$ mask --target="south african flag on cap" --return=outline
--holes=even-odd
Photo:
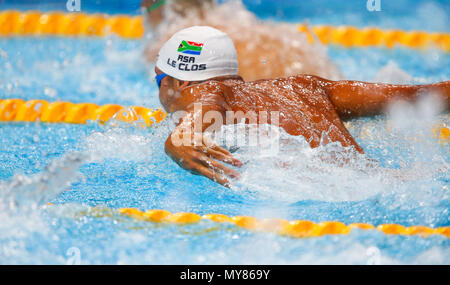
[[[178,52],[180,52],[186,54],[196,55],[200,55],[201,51],[202,51],[203,43],[198,43],[190,41],[187,41],[183,40],[180,44],[178,48]]]

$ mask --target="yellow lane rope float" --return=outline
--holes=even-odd
[[[334,27],[334,26],[321,25],[310,27],[303,25],[298,25],[299,31],[307,33],[309,42],[314,42],[314,35],[324,44],[332,44],[341,45],[348,48],[353,47],[368,47],[372,46],[379,47],[386,46],[384,47],[392,48],[397,45],[409,47],[409,48],[420,49],[432,47],[441,49],[450,53],[450,34],[444,33],[429,33],[422,31],[385,30],[371,27],[364,28],[360,28],[349,26]]]
[[[55,12],[45,13],[37,11],[22,12],[13,10],[0,12],[0,36],[30,36],[39,35],[72,36],[104,36],[113,33],[125,38],[140,38],[144,34],[143,17],[133,17],[120,15],[114,16],[94,14],[76,13],[65,13]]]
[[[58,101],[54,102],[50,102],[43,100],[33,100],[25,101],[21,99],[7,99],[5,100],[0,100],[0,121],[32,122],[37,121],[51,123],[66,123],[83,124],[90,120],[98,121],[102,123],[108,121],[112,118],[125,122],[133,122],[142,121],[147,126],[151,126],[154,122],[159,123],[166,117],[166,113],[160,109],[153,109],[140,106],[132,106],[127,108],[116,104],[108,104],[100,106],[92,103],[77,103]]]
[[[319,237],[324,235],[343,234],[349,234],[353,229],[370,230],[377,230],[389,235],[418,235],[424,237],[439,234],[450,238],[450,227],[446,227],[432,228],[424,226],[414,226],[406,227],[396,224],[383,224],[376,227],[370,224],[360,223],[355,223],[347,225],[341,222],[326,222],[316,223],[305,220],[288,221],[283,219],[265,219],[259,220],[250,216],[237,216],[231,217],[221,214],[208,214],[201,216],[194,213],[184,212],[172,213],[168,211],[156,209],[144,212],[134,208],[122,208],[117,211],[122,214],[134,219],[158,223],[185,224],[190,224],[195,223],[201,220],[209,220],[218,223],[230,223],[249,230],[260,232],[269,232],[291,237],[303,238],[310,237]]]
[[[450,143],[450,129],[444,124],[443,124],[435,126],[432,130],[434,136],[438,138],[441,144],[448,143]]]
[[[102,14],[68,13],[54,12],[46,13],[38,11],[23,12],[14,10],[0,11],[0,36],[33,36],[37,35],[72,36],[105,36],[111,34],[116,34],[124,38],[137,39],[144,35],[143,16],[129,16],[123,15],[113,16]],[[372,27],[360,28],[349,26],[336,27],[327,25],[308,26],[300,23],[297,30],[307,33],[308,39],[313,43],[316,36],[323,44],[336,44],[351,47],[385,46],[390,48],[397,45],[401,45],[412,48],[419,48],[435,47],[450,52],[450,33],[431,33],[420,31],[384,30]]]
[[[33,100],[25,101],[21,99],[0,99],[0,121],[11,122],[32,122],[36,121],[48,123],[65,123],[84,124],[89,120],[98,121],[101,123],[108,121],[112,118],[124,122],[132,123],[141,121],[143,126],[150,127],[154,122],[159,123],[166,118],[167,114],[161,108],[155,109],[139,106],[124,107],[116,104],[108,104],[100,106],[92,103],[75,103],[62,101],[50,102],[43,100]],[[432,133],[442,144],[450,142],[450,130],[445,124],[441,124],[432,129]]]

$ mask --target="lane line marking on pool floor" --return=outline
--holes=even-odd
[[[32,100],[26,101],[22,99],[0,99],[0,121],[9,122],[33,122],[85,124],[90,120],[104,123],[112,119],[145,127],[150,127],[155,123],[159,123],[167,117],[167,113],[160,108],[154,109],[141,106],[134,106],[126,107],[115,104],[98,105],[93,103],[75,103],[64,101],[49,102],[45,100]],[[432,134],[442,144],[450,142],[450,130],[444,122],[435,126],[432,130]]]
[[[185,212],[172,213],[165,210],[155,209],[144,212],[135,208],[119,208],[118,212],[133,219],[157,223],[186,224],[190,224],[195,223],[201,220],[209,220],[218,223],[230,223],[242,228],[258,232],[270,232],[285,236],[300,238],[313,237],[319,237],[324,235],[349,234],[353,229],[368,230],[377,230],[389,235],[418,235],[424,237],[432,235],[443,235],[450,239],[450,227],[444,227],[432,228],[425,226],[412,226],[406,227],[396,224],[381,224],[376,227],[370,224],[362,223],[354,223],[347,225],[338,221],[328,221],[317,223],[306,220],[298,220],[290,221],[283,219],[264,219],[260,220],[254,217],[248,216],[237,216],[231,217],[221,214],[208,214],[201,216],[195,213]]]
[[[0,12],[0,37],[17,36],[104,36],[115,34],[123,38],[136,39],[142,38],[145,32],[142,16],[115,15],[97,14],[52,12],[30,11],[5,10]],[[386,47],[391,48],[399,45],[415,49],[434,47],[450,53],[450,34],[435,32],[431,33],[423,31],[385,30],[374,27],[359,28],[352,26],[338,26],[322,25],[310,26],[303,24],[297,24],[298,31],[305,33],[310,42],[314,44],[316,37],[322,44],[334,44],[346,47]]]

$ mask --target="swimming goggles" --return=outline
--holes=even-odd
[[[167,74],[163,73],[159,74],[158,73],[155,77],[158,87],[159,89],[161,86],[161,81],[167,76],[168,76]]]

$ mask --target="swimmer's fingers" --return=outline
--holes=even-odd
[[[203,155],[197,159],[200,163],[209,168],[215,172],[219,172],[227,176],[234,178],[239,178],[240,174],[236,171],[227,167],[220,163],[214,160],[207,157],[208,156]]]
[[[234,157],[233,156],[230,152],[223,148],[217,145],[213,144],[212,143],[209,147],[204,145],[196,147],[195,148],[200,151],[206,154],[210,157],[218,160],[238,167],[242,166],[242,162]]]
[[[226,187],[230,187],[231,184],[230,184],[229,180],[224,177],[219,173],[205,166],[201,165],[200,164],[197,170],[199,173],[207,177],[213,181],[218,183]]]
[[[227,154],[224,153],[210,148],[211,149],[207,149],[206,154],[210,157],[223,162],[230,164],[234,166],[238,166],[238,167],[242,166],[242,162],[239,160],[233,157],[231,153]]]
[[[227,150],[226,149],[221,147],[218,145],[215,144],[210,147],[210,148],[214,150],[222,153],[226,155],[230,155],[231,157],[231,153]]]
[[[239,178],[239,173],[233,170],[226,167],[220,163],[210,158],[204,153],[198,150],[196,151],[192,151],[186,159],[179,160],[179,165],[185,169],[195,174],[205,176],[212,180],[225,186],[230,188],[230,183],[226,176],[234,178]]]

